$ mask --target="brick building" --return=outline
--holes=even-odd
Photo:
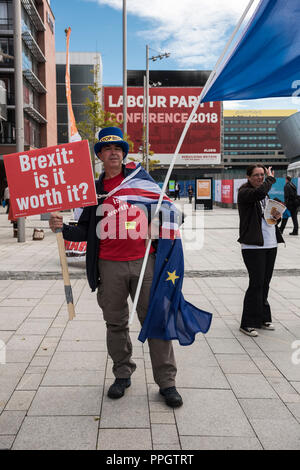
[[[24,128],[24,142],[25,150],[53,145],[57,144],[56,103],[56,78],[55,55],[55,20],[50,4],[50,0],[20,0],[22,13],[22,45]],[[0,0],[0,78],[6,91],[6,119],[1,120],[0,127],[0,161],[3,154],[14,153],[16,148],[15,121],[14,69],[14,50],[13,37],[14,33],[13,16],[13,5],[12,0]]]

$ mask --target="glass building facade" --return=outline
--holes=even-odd
[[[70,52],[70,71],[71,93],[72,105],[76,124],[86,119],[85,114],[85,103],[87,98],[93,101],[93,95],[88,87],[96,82],[100,89],[102,85],[102,65],[100,53],[81,52],[83,53]],[[59,144],[68,142],[68,115],[65,84],[66,58],[66,53],[60,52],[56,52],[56,71],[57,93],[57,132]]]

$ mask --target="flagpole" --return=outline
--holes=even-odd
[[[246,16],[254,1],[255,0],[251,0],[240,19],[231,36],[225,47],[223,52],[221,56],[217,62],[206,83],[191,113],[182,133],[178,143],[170,165],[163,184],[160,195],[156,210],[154,216],[159,212],[169,179],[173,170],[177,156],[181,147],[191,122],[200,104],[206,90],[208,86],[212,81],[215,74],[216,74],[216,70],[226,53],[232,42],[235,35],[240,27]],[[149,240],[146,250],[136,291],[132,309],[131,314],[129,320],[129,325],[132,324],[138,301],[146,267],[149,255],[151,243],[151,240]]]
[[[217,69],[219,66],[230,46],[235,36],[242,24],[245,18],[248,13],[254,2],[254,0],[250,0],[238,23],[235,28],[226,45],[213,70],[210,74],[208,79],[206,83],[205,84],[202,94],[204,97],[206,93],[208,88],[211,84],[217,72]]]

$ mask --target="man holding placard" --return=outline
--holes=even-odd
[[[87,241],[87,250],[86,259],[88,281],[93,292],[98,288],[97,296],[107,327],[107,344],[108,352],[113,361],[113,370],[115,381],[108,390],[108,397],[116,399],[122,397],[131,383],[131,376],[137,366],[132,359],[132,344],[129,336],[127,299],[129,294],[133,298],[136,290],[143,259],[145,254],[149,220],[143,210],[129,204],[126,199],[128,194],[138,191],[144,197],[147,190],[154,182],[144,180],[142,188],[136,188],[133,177],[138,170],[135,162],[124,166],[123,161],[129,150],[128,142],[124,141],[122,131],[114,126],[99,131],[99,141],[95,146],[95,152],[102,162],[105,169],[97,182],[98,206],[85,207],[76,227],[71,227],[63,224],[62,216],[53,213],[49,223],[53,231],[63,227],[63,237],[70,241]],[[153,338],[148,340],[154,378],[168,406],[177,407],[182,405],[182,399],[175,386],[175,380],[177,369],[171,341]],[[155,261],[154,250],[151,248],[137,309],[139,320],[143,323],[147,313]],[[127,186],[122,197],[122,189],[126,182]],[[118,197],[113,195],[118,187]],[[157,195],[161,190],[157,185]],[[153,195],[149,189],[147,195]]]

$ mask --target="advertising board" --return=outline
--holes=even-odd
[[[169,164],[171,160],[185,125],[201,92],[202,87],[152,87],[149,92],[149,136],[150,150],[154,152],[153,159],[160,160],[160,164]],[[176,163],[189,165],[218,164],[221,160],[220,136],[221,132],[221,102],[210,102],[201,104],[193,118],[178,155]],[[127,87],[127,132],[134,144],[133,156],[138,156],[143,146],[144,98],[144,87]],[[120,123],[123,119],[123,87],[104,87],[104,110],[114,114]]]

